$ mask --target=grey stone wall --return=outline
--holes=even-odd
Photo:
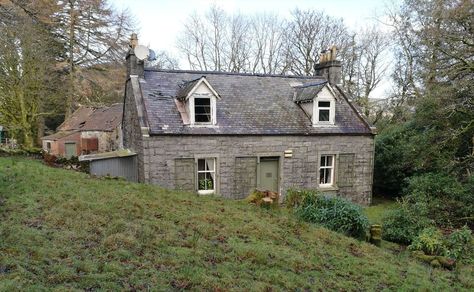
[[[372,136],[165,136],[137,137],[143,144],[130,141],[131,137],[137,135],[130,131],[124,131],[124,144],[142,154],[142,164],[138,167],[143,167],[141,181],[160,185],[167,188],[175,188],[190,189],[195,182],[195,167],[191,163],[198,157],[215,157],[217,161],[217,190],[220,195],[230,198],[241,198],[246,196],[251,189],[259,185],[256,178],[258,171],[258,157],[271,156],[280,156],[280,190],[283,196],[289,188],[318,188],[319,170],[319,160],[321,154],[335,154],[337,158],[335,165],[336,188],[324,190],[345,197],[357,203],[366,205],[371,202],[374,150],[374,141]],[[284,150],[293,150],[292,158],[284,158]]]
[[[123,144],[124,148],[133,150],[137,153],[138,181],[143,182],[145,181],[144,166],[143,143],[141,131],[138,119],[137,109],[135,103],[133,95],[133,90],[129,79],[126,84],[126,91],[124,103],[124,111],[122,123]]]

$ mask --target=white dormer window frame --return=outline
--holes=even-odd
[[[187,105],[186,109],[189,115],[190,126],[195,127],[202,127],[217,126],[217,118],[216,111],[217,99],[220,99],[220,97],[205,78],[206,77],[202,77],[197,83],[190,91],[186,97],[186,103]],[[201,107],[201,109],[205,108],[205,104],[197,105],[196,101],[201,99],[209,99],[209,104],[210,108],[209,111],[209,121],[198,121],[197,115],[203,115],[202,110],[200,110],[200,113],[197,113],[196,106]],[[208,92],[196,92],[202,83],[208,88]]]
[[[209,95],[194,94],[190,97],[188,101],[189,105],[190,119],[190,125],[193,126],[210,126],[215,125],[217,124],[216,113],[216,97]],[[208,122],[198,121],[197,122],[196,115],[196,99],[209,99],[210,108],[209,117],[210,118]]]
[[[326,87],[331,95],[320,96],[321,92],[314,98],[313,103],[313,126],[317,127],[318,126],[328,126],[335,125],[335,110],[336,100],[332,91],[327,85]]]

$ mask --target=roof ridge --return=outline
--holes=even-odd
[[[189,70],[177,70],[161,69],[145,68],[145,71],[153,72],[174,73],[180,73],[203,74],[226,75],[237,76],[243,76],[266,77],[273,77],[284,78],[307,79],[315,79],[326,80],[321,76],[307,76],[289,75],[275,74],[253,73],[232,72],[216,71],[211,71]]]
[[[325,85],[329,82],[325,80],[326,81],[316,82],[312,82],[304,83],[301,85],[297,85],[293,87],[297,89],[302,89],[304,88],[316,86]]]

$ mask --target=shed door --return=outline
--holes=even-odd
[[[76,147],[76,143],[74,142],[68,142],[66,143],[65,144],[65,155],[68,159],[72,157],[77,155]]]
[[[260,184],[259,188],[263,190],[269,190],[274,192],[278,192],[279,190],[278,184],[279,180],[279,157],[273,157],[265,158],[261,157],[260,160]]]

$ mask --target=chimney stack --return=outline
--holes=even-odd
[[[127,76],[133,75],[137,75],[140,77],[144,77],[144,62],[143,60],[139,60],[136,56],[134,50],[138,45],[138,40],[137,35],[136,33],[132,33],[129,46],[130,48],[128,51],[126,58],[127,72]]]
[[[336,59],[336,55],[337,51],[336,46],[332,46],[331,48],[327,50],[322,52],[320,56],[319,63],[315,65],[314,70],[315,68],[315,75],[323,77],[331,84],[340,84],[342,76],[341,67],[341,62]]]

